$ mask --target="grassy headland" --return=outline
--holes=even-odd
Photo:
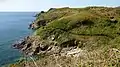
[[[57,60],[55,56],[48,55],[37,60],[36,61],[37,65],[41,67],[119,67],[120,65],[120,8],[101,7],[95,7],[77,8],[70,8],[66,7],[64,8],[52,8],[46,12],[42,11],[38,14],[36,16],[36,20],[32,23],[32,27],[35,31],[33,36],[37,36],[39,37],[38,40],[43,43],[43,42],[48,45],[46,46],[54,45],[59,47],[64,48],[76,47],[76,49],[81,49],[83,54],[78,57],[74,57],[68,56],[70,57],[62,56],[57,56]],[[24,64],[25,61],[20,62],[22,63],[11,64],[10,67],[18,67]],[[33,62],[29,62],[26,64],[30,66],[28,67],[35,67]],[[55,44],[47,44],[51,42]],[[39,52],[37,55],[40,56]]]

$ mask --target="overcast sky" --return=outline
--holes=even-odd
[[[52,7],[78,7],[93,6],[120,6],[120,0],[0,0],[0,11],[36,11],[47,10]]]

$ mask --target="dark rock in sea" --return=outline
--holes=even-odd
[[[32,25],[33,24],[29,24],[28,30],[29,29],[31,29]]]
[[[13,48],[16,49],[22,49],[25,43],[25,41],[20,41],[17,43],[13,44]]]
[[[14,49],[22,49],[26,43],[26,40],[30,37],[28,36],[20,40],[15,42],[12,46]]]

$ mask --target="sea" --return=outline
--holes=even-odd
[[[34,18],[35,12],[0,12],[0,67],[6,64],[12,63],[14,62],[21,57],[22,54],[16,49],[14,49],[12,48],[12,44],[13,44],[20,39],[24,38],[25,36],[32,35],[32,30],[28,29],[29,24],[33,22],[31,21],[34,21],[35,17]]]

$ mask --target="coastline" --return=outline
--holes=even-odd
[[[28,66],[33,67],[37,66],[47,67],[60,67],[58,66],[69,67],[89,66],[93,67],[94,65],[96,66],[100,66],[104,67],[105,66],[109,67],[110,65],[119,66],[119,52],[120,54],[119,48],[120,50],[119,41],[119,29],[118,31],[120,19],[119,17],[120,13],[119,14],[120,9],[119,8],[99,7],[95,7],[77,8],[73,8],[65,7],[63,8],[52,8],[47,11],[48,12],[41,11],[38,15],[37,13],[35,21],[30,24],[29,27],[30,29],[34,30],[34,34],[30,36],[26,37],[21,41],[19,43],[15,43],[13,46],[23,52],[23,54],[27,57],[32,57],[37,56],[38,58],[37,60],[31,59],[31,61],[29,61],[23,60],[18,63],[10,64],[10,67],[17,67],[21,66],[25,67]],[[110,56],[109,58],[110,54],[114,54],[111,57]],[[113,62],[112,60],[114,60],[114,64]]]

